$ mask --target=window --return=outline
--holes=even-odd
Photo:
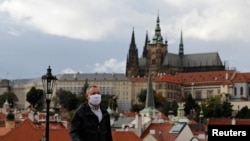
[[[234,87],[234,96],[237,96],[237,89],[238,88]]]
[[[201,91],[196,91],[195,95],[195,99],[201,99]]]
[[[240,87],[240,95],[243,95],[243,87]]]
[[[211,97],[213,93],[213,90],[208,90],[207,93],[207,98]]]
[[[248,88],[248,94],[250,97],[250,88]]]
[[[156,60],[154,59],[152,59],[152,64],[156,64]]]

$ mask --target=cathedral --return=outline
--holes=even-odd
[[[179,53],[177,54],[168,52],[168,41],[166,40],[164,41],[161,34],[160,21],[159,15],[158,14],[156,22],[155,32],[152,40],[148,39],[148,32],[146,35],[145,43],[142,54],[142,57],[138,57],[138,50],[135,42],[134,29],[132,32],[131,42],[127,56],[126,69],[126,77],[143,77],[148,75],[149,69],[152,75],[165,74],[174,74],[182,72],[193,72],[208,71],[212,71],[225,70],[225,66],[222,62],[218,53],[218,52],[209,53],[189,54],[184,54],[184,47],[182,35],[182,31],[181,33],[179,47]]]

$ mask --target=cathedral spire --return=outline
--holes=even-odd
[[[149,70],[148,79],[147,93],[146,97],[146,101],[145,108],[150,108],[154,109],[155,108],[154,101],[154,96],[153,92],[152,81],[151,70]]]
[[[143,56],[141,57],[146,58],[147,56],[147,51],[148,37],[148,30],[146,33],[146,37],[143,51]]]
[[[161,35],[161,31],[160,24],[159,12],[158,14],[156,22],[155,33],[155,34],[153,38],[153,42],[151,43],[156,44],[162,44],[163,42],[162,43],[163,39]]]
[[[135,41],[134,32],[134,28],[133,28],[131,40],[130,47],[133,46],[135,47],[136,46]]]
[[[128,54],[127,57],[126,72],[126,76],[130,77],[137,76],[138,76],[139,67],[138,56],[138,50],[136,46],[134,32],[134,27],[132,33],[131,41]]]
[[[183,42],[182,31],[181,29],[181,34],[179,48],[179,56],[183,56],[184,54]]]

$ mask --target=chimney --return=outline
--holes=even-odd
[[[135,118],[135,126],[136,130],[138,128],[138,124],[139,120],[138,117],[138,113],[136,113]]]
[[[141,115],[137,113],[138,118],[136,120],[136,125],[137,123],[136,127],[137,125],[136,132],[137,136],[140,137],[142,133],[142,123],[143,125],[142,120],[143,122],[142,117]]]
[[[150,134],[155,134],[155,130],[153,129],[151,129],[150,132]]]
[[[236,125],[236,119],[234,118],[232,118],[232,125]]]
[[[226,72],[225,77],[226,80],[228,80],[228,72]]]

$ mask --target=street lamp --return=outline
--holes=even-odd
[[[47,105],[46,110],[46,128],[45,137],[46,141],[49,141],[49,109],[52,96],[53,92],[53,89],[55,85],[56,80],[57,80],[56,76],[54,76],[52,75],[50,65],[47,70],[47,74],[46,74],[42,76],[42,80],[44,92],[46,99],[46,107]]]
[[[201,109],[199,117],[200,122],[200,126],[202,124],[203,116],[204,118],[203,111],[202,109]]]

